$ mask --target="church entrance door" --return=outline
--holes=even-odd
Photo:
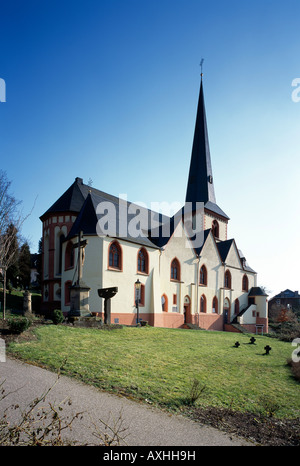
[[[224,320],[224,324],[228,324],[226,323],[230,322],[230,302],[228,298],[225,298],[224,302],[223,313]]]
[[[185,296],[184,301],[184,323],[191,323],[191,313],[190,304],[190,300],[189,296]]]

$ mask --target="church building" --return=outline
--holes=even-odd
[[[175,328],[199,327],[203,329],[268,333],[267,295],[257,284],[257,273],[250,267],[235,240],[227,237],[229,217],[216,202],[204,101],[202,75],[200,89],[185,203],[177,213],[170,217],[103,192],[86,184],[78,177],[58,200],[40,217],[43,226],[42,281],[42,311],[46,314],[54,309],[61,309],[65,315],[95,315],[111,322],[127,325],[136,325],[137,321],[146,321],[151,326]],[[103,293],[113,290],[112,298],[106,301]]]

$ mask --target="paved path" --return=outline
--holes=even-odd
[[[227,446],[250,445],[246,441],[221,432],[216,429],[202,425],[178,415],[170,415],[152,407],[117,396],[109,394],[62,375],[51,391],[46,400],[58,403],[67,398],[71,399],[72,403],[70,407],[64,409],[64,414],[68,408],[74,413],[83,411],[87,413],[82,421],[75,421],[69,438],[78,441],[82,444],[89,443],[97,443],[96,439],[92,434],[92,420],[96,421],[100,419],[112,426],[113,419],[117,419],[122,412],[123,426],[127,428],[125,442],[121,442],[121,445],[136,446]],[[0,383],[5,379],[4,385],[6,393],[16,390],[0,403],[0,416],[5,407],[17,402],[22,406],[28,405],[35,397],[40,396],[54,383],[57,378],[56,374],[36,366],[30,365],[14,359],[7,358],[6,363],[0,362]]]

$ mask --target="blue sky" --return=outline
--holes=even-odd
[[[200,79],[200,59],[204,58],[204,90],[217,203],[229,215],[229,238],[233,237],[253,268],[258,271],[258,282],[269,289],[272,295],[286,288],[299,290],[299,194],[300,172],[299,165],[300,103],[292,100],[292,81],[300,76],[299,50],[300,36],[299,20],[300,4],[298,0],[273,1],[130,0],[61,0],[11,1],[1,4],[0,47],[0,77],[6,82],[6,102],[0,102],[0,143],[1,167],[12,182],[12,190],[16,198],[21,199],[24,214],[29,213],[35,201],[33,212],[23,226],[23,235],[29,240],[32,252],[36,252],[41,232],[40,216],[72,183],[77,176],[93,181],[93,186],[115,195],[126,193],[129,201],[143,201],[149,206],[153,201],[184,202],[193,136]]]

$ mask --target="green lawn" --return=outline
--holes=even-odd
[[[300,410],[300,396],[299,383],[292,376],[286,361],[291,355],[294,348],[288,343],[256,335],[256,345],[249,344],[251,335],[207,331],[157,328],[147,327],[110,330],[86,329],[63,326],[48,325],[39,327],[36,331],[37,339],[27,342],[11,344],[8,351],[28,361],[34,361],[56,371],[66,359],[62,373],[80,378],[85,383],[92,384],[104,390],[121,393],[171,409],[178,408],[186,403],[193,379],[198,379],[206,388],[197,402],[201,406],[215,406],[230,407],[235,410],[266,413],[267,405],[278,408],[275,414],[278,417],[298,417]],[[272,348],[270,355],[264,355],[264,348],[268,343]],[[237,339],[241,344],[238,349],[233,346]]]

